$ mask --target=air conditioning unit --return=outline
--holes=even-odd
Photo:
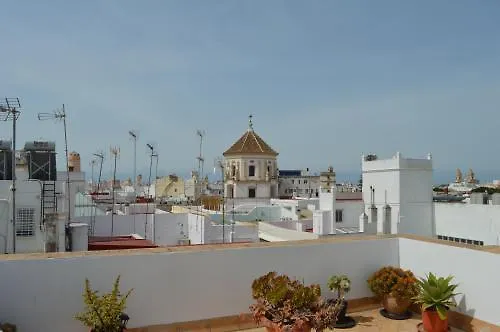
[[[178,245],[182,246],[185,245],[189,245],[191,244],[190,239],[182,239],[178,240]]]

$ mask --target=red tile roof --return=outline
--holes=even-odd
[[[249,129],[228,149],[223,153],[224,156],[237,155],[247,154],[258,155],[267,155],[276,156],[279,154],[269,146],[259,135],[255,133],[253,129]]]

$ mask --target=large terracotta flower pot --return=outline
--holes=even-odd
[[[424,330],[427,332],[444,332],[448,331],[448,318],[447,316],[445,320],[441,320],[436,310],[426,310],[422,312],[422,318]]]
[[[260,320],[260,325],[266,327],[267,332],[282,332],[283,330],[279,325],[271,321],[266,318],[264,318]],[[291,332],[310,332],[311,328],[309,324],[305,324],[305,325],[298,326],[294,326],[291,330]]]
[[[407,312],[411,304],[411,300],[392,296],[393,295],[385,295],[382,302],[384,309],[389,313],[398,314],[396,315],[401,315]]]

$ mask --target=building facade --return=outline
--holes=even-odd
[[[318,197],[320,184],[320,176],[316,175],[311,175],[308,168],[305,170],[278,170],[278,179],[279,197],[285,199],[295,197],[304,197],[309,198],[314,197]]]
[[[223,153],[224,159],[224,195],[227,203],[242,204],[258,201],[265,201],[269,202],[270,199],[278,197],[278,182],[277,177],[278,173],[277,160],[278,153],[269,146],[254,130],[251,118],[250,118],[248,130],[228,149]]]
[[[404,158],[399,152],[390,159],[378,159],[376,155],[362,156],[363,198],[365,206],[365,211],[368,224],[376,228],[376,233],[391,234],[412,234],[435,237],[435,229],[433,205],[432,158],[430,154],[424,159]]]

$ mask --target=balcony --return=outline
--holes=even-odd
[[[216,245],[112,251],[20,255],[3,255],[0,259],[0,295],[0,320],[16,324],[20,331],[89,331],[72,317],[84,308],[81,295],[85,277],[89,278],[94,288],[108,291],[117,275],[121,275],[121,289],[134,289],[128,303],[127,312],[130,316],[129,327],[132,331],[215,330],[222,331],[253,329],[257,328],[248,316],[242,316],[252,302],[250,286],[253,279],[272,270],[303,280],[307,283],[320,283],[323,287],[323,294],[327,296],[326,281],[333,274],[346,274],[352,279],[352,288],[347,297],[360,320],[356,331],[376,331],[380,330],[395,331],[416,331],[417,314],[413,321],[394,322],[378,316],[377,302],[367,287],[366,280],[371,273],[383,266],[390,265],[412,270],[418,277],[430,272],[445,276],[454,274],[461,295],[456,297],[458,306],[450,316],[450,323],[455,329],[466,331],[500,331],[500,311],[496,302],[500,295],[500,286],[495,281],[500,272],[500,257],[497,248],[482,248],[408,236],[355,236],[349,237],[330,237],[317,240],[271,243]]]

